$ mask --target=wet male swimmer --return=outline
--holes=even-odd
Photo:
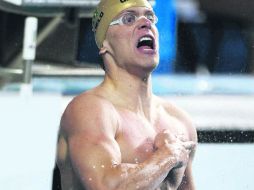
[[[159,61],[158,48],[158,32],[156,26],[157,19],[150,4],[145,0],[102,0],[95,11],[93,19],[93,28],[97,45],[104,64],[105,74],[103,82],[97,87],[81,94],[74,98],[67,107],[62,117],[58,145],[57,164],[60,170],[62,187],[63,190],[153,190],[194,190],[194,186],[192,174],[192,165],[197,139],[196,131],[188,115],[178,107],[161,99],[152,93],[151,78],[151,73],[156,67]]]

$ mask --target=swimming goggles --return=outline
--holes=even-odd
[[[135,22],[141,18],[145,18],[151,22],[152,24],[156,24],[158,21],[158,19],[156,15],[152,12],[150,12],[144,15],[138,16],[137,15],[135,12],[128,12],[124,14],[119,18],[117,19],[112,21],[110,24],[110,26],[115,25],[131,25],[135,23]]]

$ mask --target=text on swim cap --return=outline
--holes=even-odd
[[[96,31],[101,20],[104,15],[103,11],[102,13],[101,11],[100,14],[96,11],[94,14],[94,18],[95,18],[97,19],[94,19],[93,28],[94,33]]]

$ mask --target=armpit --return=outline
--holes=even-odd
[[[57,148],[57,160],[59,164],[65,162],[65,161],[67,157],[67,150],[68,148],[66,140],[61,134],[59,137]]]

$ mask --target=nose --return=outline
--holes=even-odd
[[[143,16],[143,17],[139,19],[139,29],[151,29],[151,26],[152,24],[150,20]]]

